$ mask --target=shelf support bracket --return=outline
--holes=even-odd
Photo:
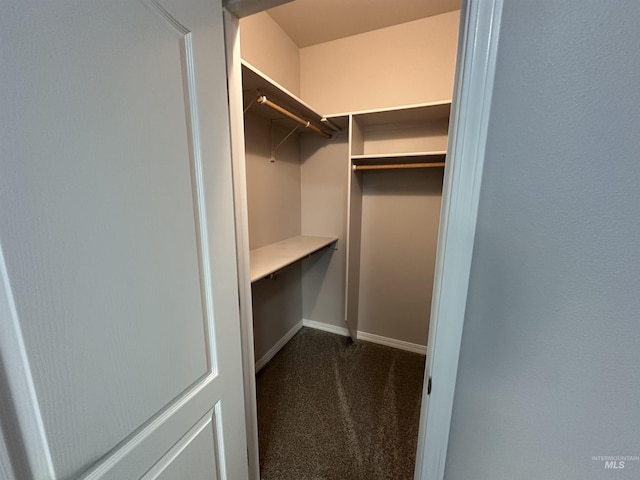
[[[275,154],[278,148],[280,148],[288,138],[292,136],[298,129],[299,125],[295,126],[278,144],[274,146],[274,122],[272,119],[271,124],[271,143],[270,162],[275,164]]]
[[[250,96],[252,99],[248,104],[243,110],[243,115],[246,114],[257,101],[258,96],[259,92],[258,89],[253,89],[249,90],[243,90],[243,95],[248,92],[252,94]]]

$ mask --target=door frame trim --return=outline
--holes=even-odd
[[[444,182],[431,316],[416,459],[415,480],[443,480],[444,474],[469,281],[493,87],[503,0],[462,0],[457,58],[447,159]],[[238,18],[235,14],[227,11],[225,17],[227,68],[231,118],[232,154],[234,165],[234,186],[236,202],[236,232],[238,240],[239,293],[240,297],[248,454],[251,480],[259,480],[257,421],[257,404],[255,394],[255,367],[253,351],[253,332],[248,260],[241,252],[248,249],[248,222],[246,200],[244,141],[242,117],[238,114],[242,99]],[[244,0],[263,5],[255,11],[270,8],[269,0]],[[432,394],[426,395],[430,376],[433,384]]]
[[[492,96],[503,0],[469,0],[462,3],[456,73],[444,184],[429,335],[416,463],[415,480],[442,480],[444,476],[466,304],[473,252]],[[431,378],[433,387],[429,395],[424,394]]]
[[[225,8],[223,13],[229,106],[232,163],[238,276],[238,289],[240,312],[240,324],[246,427],[249,480],[260,480],[259,461],[256,376],[254,344],[252,303],[249,256],[242,253],[249,251],[249,239],[244,128],[243,100],[240,43],[239,17]]]

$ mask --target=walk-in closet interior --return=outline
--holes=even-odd
[[[246,179],[246,211],[249,245],[240,250],[250,265],[252,323],[255,369],[260,372],[303,326],[423,355],[426,351],[450,113],[459,26],[459,1],[386,1],[298,0],[239,20],[244,120],[244,164]]]

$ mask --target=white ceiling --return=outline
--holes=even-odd
[[[296,0],[268,10],[270,15],[300,48],[414,20],[460,9],[460,0]]]

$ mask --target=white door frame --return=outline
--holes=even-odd
[[[462,4],[456,72],[443,196],[430,325],[415,473],[415,480],[443,480],[444,473],[471,265],[493,85],[503,0],[463,0]],[[241,110],[242,104],[238,17],[229,12],[225,17],[232,140],[232,155],[234,159],[234,183],[238,216],[236,220],[239,246],[248,245],[248,229],[244,164],[244,139]],[[248,259],[243,256],[239,247],[240,292],[243,356],[246,394],[247,430],[251,480],[259,480],[257,424],[257,407],[255,395],[255,367],[253,355],[253,333]],[[245,0],[255,12],[261,10],[256,5],[262,2],[263,10],[271,7],[270,0]],[[427,396],[427,386],[431,377],[432,391]]]
[[[225,41],[229,102],[234,199],[235,203],[238,277],[243,373],[243,380],[245,391],[245,407],[249,472],[249,480],[260,480],[259,461],[257,411],[253,321],[249,257],[242,252],[249,252],[249,239],[246,179],[242,79],[240,50],[239,17],[225,9],[224,15]]]
[[[462,4],[457,62],[443,194],[427,356],[423,393],[426,393],[428,382],[431,377],[431,394],[423,396],[416,463],[415,480],[443,479],[445,467],[464,319],[474,243],[479,200],[492,95],[503,0],[467,0]]]

